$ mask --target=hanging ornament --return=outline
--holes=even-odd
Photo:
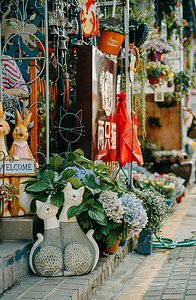
[[[100,19],[102,16],[103,15],[98,16],[97,21],[95,17],[96,13],[96,6],[95,4],[93,5],[94,0],[90,0],[86,1],[82,0],[84,1],[81,1],[82,5],[82,9],[81,10],[80,15],[82,30],[83,36],[84,34],[87,38],[88,37],[91,35],[95,36],[98,34],[99,30],[99,25]]]

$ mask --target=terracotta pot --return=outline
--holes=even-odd
[[[99,50],[106,53],[115,55],[117,56],[119,52],[121,46],[124,40],[125,36],[125,35],[117,33],[112,31],[102,30],[100,35],[98,47]]]
[[[155,163],[160,163],[161,161],[161,157],[154,157]]]
[[[117,239],[116,243],[108,248],[103,250],[105,251],[105,252],[113,254],[115,253],[119,245],[121,240],[119,239]]]
[[[153,76],[149,78],[149,81],[151,85],[158,84],[159,83],[159,79],[155,77],[153,77]]]

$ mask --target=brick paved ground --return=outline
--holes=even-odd
[[[167,258],[162,267],[157,274],[156,278],[153,280],[144,296],[143,295],[142,300],[158,300],[162,299],[167,300],[177,299],[179,300],[183,299],[188,300],[195,300],[196,298],[196,247],[180,247],[170,251]]]
[[[43,278],[31,275],[19,284],[7,291],[1,296],[2,300],[16,300],[25,299],[31,300],[35,299],[62,300],[125,300],[148,300],[173,299],[196,300],[196,261],[195,257],[196,251],[196,246],[192,247],[182,247],[171,250],[160,249],[154,250],[152,254],[148,256],[140,255],[136,253],[129,253],[125,257],[126,251],[122,247],[118,249],[117,253],[107,258],[101,258],[98,265],[95,270],[88,275],[68,278]],[[162,236],[181,241],[185,238],[196,237],[196,186],[183,198],[182,203],[176,205],[173,213],[164,224]]]

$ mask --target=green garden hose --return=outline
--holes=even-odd
[[[155,233],[156,239],[153,239],[153,248],[160,248],[173,249],[177,247],[181,247],[196,246],[196,239],[184,239],[184,241],[182,241],[178,242],[168,238],[159,238]]]

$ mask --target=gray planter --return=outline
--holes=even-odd
[[[152,253],[153,247],[152,231],[144,229],[140,232],[138,240],[138,245],[137,252],[140,254],[144,254],[148,255]]]

